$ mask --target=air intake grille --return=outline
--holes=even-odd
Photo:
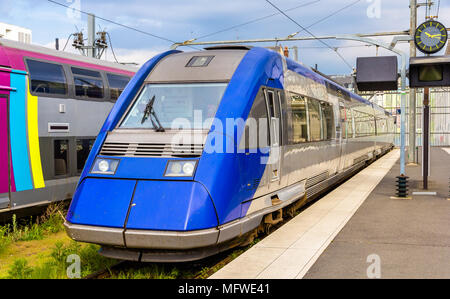
[[[203,144],[175,144],[153,143],[127,143],[105,142],[99,154],[107,156],[141,157],[184,157],[189,158],[196,157],[200,157],[203,151]]]

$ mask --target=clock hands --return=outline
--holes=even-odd
[[[431,35],[430,33],[426,32],[424,32],[428,37],[433,38],[437,38],[442,36],[442,34]]]

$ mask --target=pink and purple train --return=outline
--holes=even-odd
[[[44,205],[52,202],[71,198],[76,186],[78,179],[93,143],[106,117],[120,94],[137,69],[132,67],[50,49],[43,47],[15,42],[10,40],[0,39],[0,215],[4,212],[11,212],[28,207]]]

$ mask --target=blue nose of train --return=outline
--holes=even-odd
[[[211,198],[208,192],[202,184],[192,181],[162,181],[91,178],[85,178],[78,187],[67,216],[67,221],[73,224],[140,230],[175,231],[192,231],[218,227],[217,215]]]

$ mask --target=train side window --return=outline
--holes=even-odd
[[[130,78],[125,76],[117,75],[108,73],[107,76],[108,81],[110,89],[111,99],[111,100],[116,101],[130,80]]]
[[[74,77],[75,91],[75,95],[79,97],[90,98],[96,98],[100,99],[104,97],[104,86],[102,78],[100,72],[73,67],[71,69]]]
[[[261,89],[258,93],[254,101],[247,120],[245,130],[245,138],[240,142],[245,142],[244,148],[246,149],[266,148],[269,144],[269,137],[268,116],[267,109],[264,92],[264,89]]]
[[[69,141],[67,140],[54,140],[54,172],[55,176],[63,176],[68,174],[69,173],[68,168],[68,159]]]
[[[347,114],[347,109],[343,106],[339,106],[340,111],[341,125],[341,133],[342,139],[346,139],[350,137],[348,135],[348,131],[347,127],[348,125]]]
[[[95,139],[78,139],[76,140],[77,152],[77,169],[78,173],[81,173],[84,167],[86,161],[92,148],[95,141]]]
[[[347,138],[353,138],[353,113],[352,109],[346,109],[347,119]]]
[[[375,134],[375,120],[374,115],[363,112],[355,110],[354,109],[353,114],[355,125],[355,133],[356,137],[358,137],[371,136]]]
[[[268,99],[269,110],[270,114],[270,118],[276,117],[275,116],[275,111],[274,96],[274,92],[272,91],[267,91]]]
[[[31,93],[43,93],[50,94],[63,95],[67,94],[68,86],[67,88],[67,83],[63,68],[61,65],[50,63],[27,59],[26,61],[30,75],[30,89]]]
[[[377,135],[383,135],[387,133],[388,133],[387,123],[387,119],[382,117],[381,117],[376,120],[376,127]]]
[[[293,95],[291,98],[292,120],[293,130],[293,138],[292,143],[295,144],[307,142],[309,140],[308,135],[308,129],[307,114],[306,101],[304,97],[297,95]]]
[[[333,111],[332,105],[328,103],[323,102],[321,103],[321,107],[322,117],[321,115],[322,122],[323,136],[323,140],[330,140],[334,138],[335,130]]]
[[[313,99],[309,98],[308,101],[308,110],[309,120],[310,136],[310,140],[313,141],[321,141],[321,127],[320,108],[320,104],[318,100]]]

